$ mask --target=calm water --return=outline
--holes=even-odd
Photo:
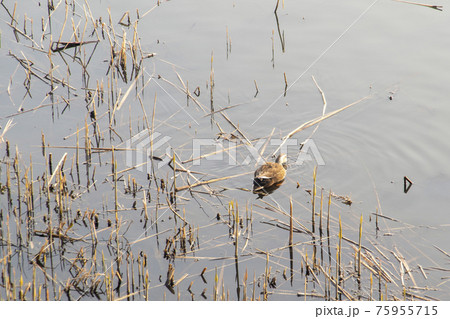
[[[363,214],[365,234],[362,245],[380,247],[393,265],[391,275],[399,282],[399,263],[390,252],[398,249],[411,267],[418,286],[436,286],[447,273],[427,269],[428,281],[423,278],[417,266],[448,268],[448,259],[432,246],[450,252],[448,237],[449,218],[450,167],[448,163],[450,130],[448,100],[450,33],[448,26],[448,12],[391,1],[315,1],[287,2],[278,9],[278,22],[273,12],[275,1],[166,1],[138,21],[141,50],[156,56],[143,61],[145,82],[153,75],[155,79],[147,84],[141,99],[150,119],[157,93],[156,131],[171,139],[154,154],[163,157],[167,147],[175,150],[182,161],[192,157],[194,143],[212,143],[220,131],[205,114],[210,112],[210,94],[211,56],[214,73],[214,109],[241,104],[226,111],[227,116],[251,140],[269,136],[274,129],[272,139],[278,140],[300,125],[322,114],[323,100],[313,80],[313,75],[326,97],[328,113],[370,95],[368,99],[321,123],[311,138],[318,151],[301,166],[291,165],[285,184],[267,200],[289,213],[289,196],[295,199],[294,216],[310,228],[310,196],[305,190],[311,189],[313,170],[319,153],[324,162],[318,166],[317,184],[326,190],[353,199],[350,207],[337,202],[332,209],[335,219],[340,212],[344,226],[344,236],[357,242],[359,217]],[[258,202],[252,195],[237,188],[251,188],[251,174],[210,185],[226,196],[218,199],[204,194],[194,195],[195,199],[187,192],[179,195],[191,200],[183,202],[187,221],[201,228],[199,232],[200,249],[195,259],[175,260],[177,279],[185,274],[197,276],[185,280],[180,288],[182,299],[191,299],[186,289],[191,280],[197,300],[206,286],[211,299],[215,267],[230,293],[230,299],[236,300],[234,259],[210,260],[217,257],[234,257],[234,248],[226,227],[215,220],[216,214],[226,215],[228,202],[232,199],[238,201],[242,212]],[[13,148],[17,145],[25,164],[32,153],[37,177],[45,167],[41,153],[41,132],[45,133],[47,143],[54,146],[75,146],[75,129],[84,127],[87,116],[81,70],[71,62],[71,84],[79,90],[71,92],[71,106],[63,111],[65,104],[59,104],[52,110],[51,106],[13,117],[15,125],[6,135]],[[22,106],[25,111],[49,102],[49,87],[34,77],[28,97],[22,84],[25,78],[24,70],[7,52],[30,59],[42,70],[48,70],[49,62],[45,54],[26,47],[23,38],[17,44],[11,29],[5,23],[12,20],[2,7],[2,43],[0,64],[1,126]],[[240,282],[247,268],[251,279],[264,275],[266,257],[255,253],[287,245],[288,233],[264,222],[276,217],[288,224],[287,217],[253,206],[253,228],[247,244],[241,243]],[[117,112],[115,130],[122,138],[109,138],[108,125],[101,127],[105,140],[100,147],[126,147],[125,141],[145,126],[142,109],[133,89],[131,95]],[[168,261],[162,257],[165,241],[163,236],[158,244],[153,238],[133,245],[134,256],[143,251],[149,256],[152,299],[177,299],[163,287]],[[240,148],[233,166],[227,153],[220,159],[202,160],[199,165],[186,164],[189,169],[209,174],[203,180],[253,171],[256,163],[249,150]],[[154,6],[155,2],[135,1],[130,5],[113,1],[90,4],[93,17],[107,22],[109,7],[116,34],[127,32],[127,40],[132,40],[134,30],[117,24],[125,11],[129,11],[132,22],[136,19],[136,8],[142,15]],[[105,208],[112,209],[115,202],[110,183],[102,183],[111,171],[109,164],[98,167],[96,189],[84,194],[82,201],[73,202],[72,211],[95,209],[110,218]],[[296,274],[297,288],[292,288],[280,275],[288,265],[288,255],[287,251],[271,257],[273,274],[277,276],[278,288],[273,290],[269,300],[297,300],[295,292],[304,288],[302,275]],[[89,66],[89,86],[95,89],[97,79],[106,81],[110,52],[107,38],[96,48]],[[47,15],[45,8],[30,0],[30,8],[18,3],[18,24],[23,26],[23,16],[33,17],[36,43],[40,43],[40,18]],[[129,241],[143,237],[142,217],[139,210],[121,213],[129,228],[126,235]],[[156,80],[158,74],[181,88],[177,72],[192,93],[198,86],[201,93],[198,99],[207,109],[205,113],[191,100],[186,107],[186,95],[162,80]],[[299,144],[312,135],[312,127],[294,136],[288,154],[291,160],[298,157]],[[65,10],[61,4],[52,20],[52,37],[55,42],[59,37]],[[445,280],[437,290],[425,294],[440,299],[449,299],[449,285]],[[55,75],[67,77],[66,65],[58,55],[54,53]],[[213,117],[225,133],[239,134],[217,112]],[[168,211],[161,219],[159,231],[174,232]],[[398,221],[380,220],[380,231],[376,234],[373,215],[376,211]],[[72,163],[74,150],[51,149],[56,163],[66,151]],[[85,25],[83,3],[75,2],[81,29]],[[141,186],[147,184],[146,173],[134,170],[133,176]],[[129,167],[125,153],[118,153],[119,170]],[[297,268],[308,246],[301,245],[296,248]],[[403,176],[415,182],[406,195],[403,191]],[[135,199],[123,195],[118,202],[129,208]],[[161,178],[171,178],[171,170],[164,166],[159,172]],[[198,275],[205,266],[209,284],[203,284]],[[110,153],[94,158],[95,163],[110,161]],[[68,23],[62,40],[69,40],[72,30]],[[294,234],[294,242],[307,241],[306,237]],[[35,250],[42,246],[44,239],[35,238]],[[202,147],[202,154],[213,151],[214,145]],[[67,98],[66,89],[58,88],[57,95]],[[276,145],[268,145],[265,156],[276,150]],[[130,84],[118,82],[123,94]],[[5,1],[5,6],[12,12],[13,2]],[[90,55],[93,45],[86,45],[86,54]],[[99,106],[99,115],[106,112],[105,106]],[[8,210],[2,194],[2,210]],[[153,227],[145,236],[156,234]],[[87,34],[93,32],[88,20]],[[285,95],[285,76],[289,86]],[[43,41],[48,49],[48,35]],[[186,180],[176,180],[184,185]]]

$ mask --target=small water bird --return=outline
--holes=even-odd
[[[279,188],[284,181],[286,175],[287,163],[287,157],[285,154],[281,154],[277,157],[275,162],[268,162],[264,164],[257,169],[254,174],[253,185],[253,193],[259,195],[258,199],[270,193]]]

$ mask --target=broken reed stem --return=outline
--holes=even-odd
[[[33,181],[33,167],[32,156],[30,153],[30,191],[31,207],[34,215],[34,198]]]
[[[77,179],[79,185],[81,181],[80,178],[79,161],[79,133],[78,126],[77,124],[76,139],[76,165]]]
[[[91,145],[89,135],[89,128],[87,122],[87,120],[85,120],[85,157],[86,177],[86,187],[89,188],[90,182],[89,175],[89,170],[91,163]]]
[[[142,199],[143,203],[144,217],[145,222],[147,222],[149,218],[148,216],[147,203],[147,198],[146,191],[147,190],[143,189],[143,201]]]
[[[352,103],[340,108],[340,109],[327,113],[312,120],[306,122],[301,125],[293,130],[285,136],[283,137],[282,142],[279,146],[272,154],[277,154],[278,151],[283,147],[287,140],[293,136],[293,135],[310,127],[343,111],[348,108],[357,104],[369,98],[371,96],[366,96]]]
[[[241,300],[246,301],[247,301],[247,286],[248,272],[247,267],[246,267],[243,280],[243,299]]]
[[[339,300],[339,284],[340,280],[339,271],[339,249],[340,249],[339,245],[337,245],[336,256],[336,272],[335,276],[336,280],[335,285],[335,300]]]
[[[319,228],[320,240],[322,237],[322,233],[323,233],[322,229],[322,225],[323,209],[323,188],[321,188],[320,204],[319,219]]]
[[[234,178],[249,174],[254,173],[252,172],[247,172],[239,174],[225,177],[217,178],[204,181],[202,181],[189,185],[182,186],[175,189],[177,190],[174,191],[179,192],[188,189],[189,189],[203,185],[225,180]]]
[[[269,274],[268,272],[269,258],[269,254],[270,253],[266,252],[266,262],[264,278],[263,287],[263,300],[266,301],[267,301],[267,295],[268,297],[267,289],[267,285],[269,278],[268,279]]]
[[[16,148],[16,155],[14,161],[14,167],[17,183],[18,204],[19,216],[21,216],[21,191],[20,184],[21,179],[20,176],[19,157],[19,153],[17,145]]]
[[[312,233],[315,233],[315,207],[316,189],[316,182],[317,170],[317,166],[314,167],[313,176],[313,180],[312,199]]]
[[[176,209],[176,194],[177,190],[176,185],[176,162],[175,153],[173,150],[173,157],[172,161],[173,169],[173,202]]]
[[[8,210],[8,214],[9,213],[11,212],[12,204],[11,184],[11,174],[10,169],[11,165],[9,160],[7,161],[6,162],[6,176],[7,180],[6,184],[7,192]]]
[[[327,214],[327,235],[329,238],[330,234],[330,216],[331,206],[331,202],[332,192],[330,188],[329,193],[328,201]]]
[[[278,9],[279,4],[279,0],[277,0],[276,6],[274,10],[275,15]]]
[[[375,215],[376,219],[375,221],[376,231],[377,233],[379,229],[378,222],[378,214],[379,216],[378,211],[378,206],[376,209],[376,213]]]
[[[401,0],[393,0],[395,1],[404,3],[409,4],[421,6],[426,7],[440,11],[443,11],[443,6],[435,5],[431,5],[420,3],[407,1]]]
[[[259,92],[258,86],[256,80],[254,80],[255,88],[256,88],[256,92],[254,96],[255,99],[258,94]]]
[[[118,224],[118,202],[117,183],[117,169],[115,157],[114,147],[112,147],[111,155],[112,157],[112,170],[114,182],[114,199],[115,215],[115,219],[116,227]]]
[[[213,63],[214,57],[214,53],[212,50],[211,56],[211,60],[210,79],[210,101],[211,119],[211,126],[213,125],[214,119],[214,104],[213,100],[214,88],[215,84],[214,83],[214,72]]]
[[[181,219],[185,224],[189,224],[182,216],[178,214],[176,210],[172,206],[168,198],[166,196],[166,199],[169,209],[173,212],[175,216]]]
[[[51,176],[47,182],[49,186],[50,185],[53,179],[59,170],[61,170],[64,165],[67,155],[67,153],[64,153],[64,154],[58,163]],[[51,152],[49,155],[49,161],[50,171],[52,166],[51,161]]]
[[[217,267],[215,267],[214,283],[213,296],[213,300],[216,301],[217,301],[218,291],[219,287],[218,286],[218,280]]]
[[[237,263],[238,259],[238,246],[239,228],[239,216],[238,203],[236,202],[234,203],[235,227],[235,260]]]
[[[288,84],[286,74],[284,71],[284,79],[285,85],[284,92],[284,96],[286,96],[288,88]]]

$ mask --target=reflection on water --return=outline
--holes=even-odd
[[[273,193],[276,190],[284,183],[284,178],[283,180],[277,183],[271,185],[267,187],[262,187],[262,188],[254,183],[253,188],[253,193],[258,195],[258,199],[263,198],[263,197]]]
[[[0,210],[0,271],[4,279],[0,288],[0,299],[182,299],[257,299],[261,293],[270,300],[296,300],[300,290],[307,299],[388,299],[449,298],[448,282],[435,291],[412,291],[400,280],[385,274],[398,273],[398,259],[414,268],[420,263],[430,279],[410,278],[415,287],[427,287],[441,278],[428,262],[441,263],[440,252],[427,249],[434,245],[449,252],[445,225],[450,224],[444,209],[449,188],[448,145],[448,75],[444,67],[450,50],[447,16],[394,3],[379,3],[345,33],[341,33],[367,8],[364,1],[337,3],[291,2],[289,8],[279,7],[276,13],[260,1],[164,2],[150,9],[146,0],[138,3],[140,15],[127,14],[132,23],[122,23],[130,4],[112,1],[110,10],[92,1],[89,11],[70,6],[70,0],[50,9],[18,2],[17,7],[4,1],[0,13],[1,21],[13,21],[2,25],[1,97],[0,182],[3,205]],[[278,205],[263,205],[251,193],[239,192],[229,176],[241,176],[249,167],[229,164],[249,157],[246,146],[275,147],[260,142],[265,138],[285,136],[296,127],[321,115],[326,95],[327,114],[366,95],[369,90],[374,97],[361,108],[348,110],[322,123],[313,138],[326,164],[318,168],[317,187],[311,193],[313,159],[269,187],[253,187],[253,193]],[[237,141],[235,147],[217,148],[218,143],[210,143],[217,135]],[[347,207],[332,194],[352,195],[354,205]],[[193,139],[203,146],[215,148],[193,156]],[[359,255],[358,285],[352,286],[355,268],[344,266],[353,263]],[[404,194],[402,176],[410,177],[415,186]],[[384,290],[372,295],[372,277]],[[226,153],[232,158],[219,163],[212,158]],[[229,283],[235,281],[237,294],[228,295]],[[147,171],[149,156],[160,161]],[[400,251],[403,258],[392,258],[392,246]],[[311,75],[321,83],[322,101]],[[302,140],[312,133],[307,130],[293,137]],[[315,245],[328,248],[319,254]],[[431,234],[422,224],[434,226]],[[398,19],[407,10],[409,19]],[[290,145],[291,151],[298,152],[298,145]],[[322,228],[327,230],[326,242],[322,236]],[[16,126],[5,125],[10,117]],[[289,252],[284,246],[289,236]],[[358,243],[359,230],[364,231]],[[423,240],[417,241],[419,230]]]

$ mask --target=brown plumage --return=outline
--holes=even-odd
[[[263,196],[272,193],[276,189],[282,184],[284,180],[286,175],[287,161],[287,156],[284,154],[280,154],[276,159],[275,163],[269,162],[261,166],[256,170],[254,174],[253,187],[253,193],[258,194]]]

